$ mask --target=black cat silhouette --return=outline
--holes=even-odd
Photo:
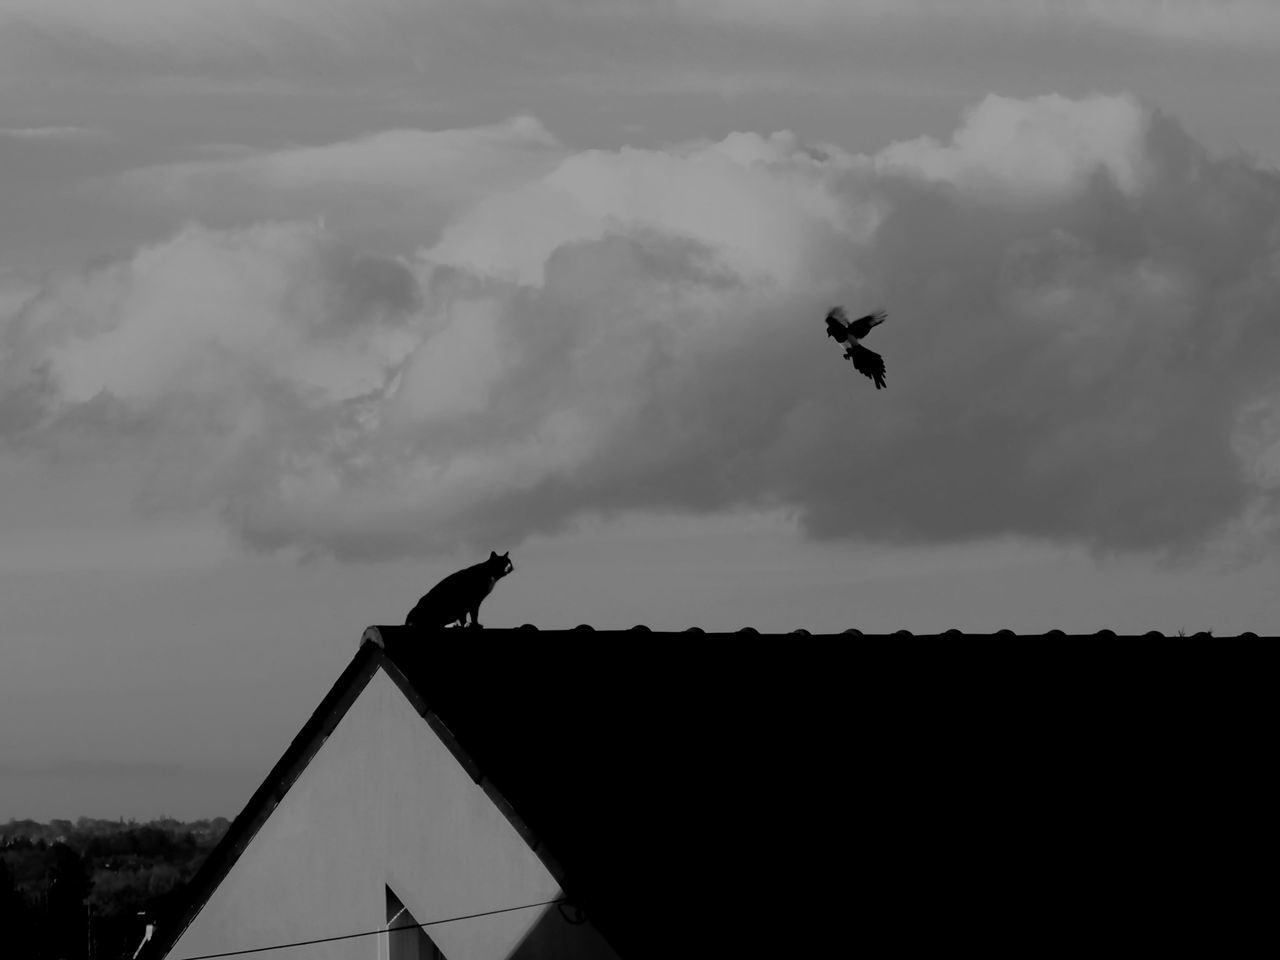
[[[471,627],[481,627],[478,618],[479,607],[492,590],[497,581],[512,572],[514,568],[508,553],[501,555],[491,552],[490,557],[485,561],[450,574],[429,590],[418,602],[406,618],[406,624],[421,627],[443,627],[459,623],[464,626],[469,615]]]

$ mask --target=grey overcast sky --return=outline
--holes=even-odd
[[[354,651],[364,625],[400,621],[422,592],[456,567],[509,548],[516,567],[483,608],[488,625],[786,629],[1280,632],[1280,515],[1280,5],[1266,0],[651,0],[0,0],[0,816],[234,816]],[[835,303],[891,313],[867,344],[886,356],[889,389],[876,392],[823,336],[822,315]]]

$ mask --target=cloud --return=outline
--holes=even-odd
[[[950,144],[944,145],[929,137],[893,144],[875,157],[876,170],[891,174],[897,167],[933,180],[954,183],[971,193],[989,189],[1001,194],[1016,189],[1028,203],[1043,199],[1059,200],[1081,190],[1089,178],[1104,172],[1117,188],[1132,197],[1143,187],[1149,116],[1132,96],[1095,96],[1074,100],[1054,95],[1022,100],[992,95],[969,111]]]
[[[429,261],[464,267],[486,275],[528,283],[541,283],[550,254],[568,243],[598,239],[615,230],[650,229],[706,244],[725,260],[725,265],[746,277],[785,280],[800,275],[818,229],[854,234],[870,227],[866,212],[843,208],[826,183],[818,161],[801,149],[792,135],[783,133],[764,138],[751,134],[733,134],[717,144],[701,142],[663,150],[586,151],[567,158],[543,179],[485,199],[449,226],[438,244],[424,254]]]
[[[400,0],[267,0],[184,0],[180,4],[159,0],[118,0],[106,5],[89,0],[0,0],[0,22],[57,34],[95,39],[123,46],[152,47],[176,44],[188,52],[202,51],[215,52],[231,47],[256,48],[282,30],[313,35],[337,43],[344,34],[357,38],[368,25],[407,6]]]
[[[736,98],[764,93],[815,93],[847,100],[878,84],[905,96],[915,89],[936,92],[940,82],[936,70],[960,46],[1001,59],[1007,48],[1022,51],[1017,65],[1025,66],[1028,43],[1057,60],[1069,49],[1074,63],[1123,48],[1123,63],[1153,51],[1188,50],[1230,54],[1272,54],[1280,44],[1280,9],[1270,0],[800,0],[782,4],[767,0],[501,0],[114,0],[0,0],[0,69],[16,80],[103,77],[153,96],[162,80],[169,96],[192,91],[288,96],[302,103],[322,89],[337,90],[342,103],[403,108],[406,90],[416,106],[494,100],[519,89],[523,105],[563,95],[572,79],[590,93],[623,85],[625,94],[697,93]],[[676,50],[668,41],[674,29],[684,38]]]
[[[97,138],[103,136],[104,132],[95,128],[79,126],[40,126],[38,127],[20,127],[0,128],[0,137],[22,140],[77,140]]]
[[[230,230],[193,226],[121,263],[49,281],[35,298],[13,299],[0,339],[0,432],[16,450],[137,457],[140,506],[156,510],[216,509],[247,544],[367,557],[423,554],[465,543],[497,546],[592,515],[651,510],[710,513],[741,507],[788,511],[810,536],[938,544],[1012,534],[1115,550],[1188,551],[1226,535],[1272,543],[1280,453],[1280,178],[1239,158],[1217,159],[1167,117],[1125,97],[986,99],[969,110],[949,142],[913,140],[860,156],[784,134],[743,134],[656,150],[582,151],[469,204],[408,260],[363,252],[332,225],[291,221]],[[888,391],[872,391],[823,336],[822,313],[833,304],[890,309],[873,342],[888,360]]]
[[[267,217],[285,219],[321,216],[338,228],[370,231],[418,240],[445,225],[449,216],[489,194],[544,174],[564,156],[565,150],[536,118],[517,116],[496,124],[461,129],[435,130],[396,129],[334,143],[269,150],[221,147],[217,158],[134,169],[100,186],[123,201],[156,206],[215,223],[237,226]]]
[[[323,61],[380,50],[412,62],[411,47],[429,44],[437,33],[451,36],[449,25],[485,23],[495,17],[528,16],[544,23],[563,23],[597,32],[704,25],[827,36],[892,32],[901,28],[979,28],[1064,35],[1084,32],[1140,38],[1177,46],[1268,50],[1280,45],[1280,11],[1271,0],[795,0],[780,5],[769,0],[600,0],[585,5],[577,0],[437,0],[203,0],[116,0],[108,4],[87,0],[0,0],[0,22],[13,37],[91,44],[139,55],[179,56],[205,63],[243,61],[245,56],[319,57]]]
[[[972,23],[1052,30],[1081,28],[1115,32],[1190,45],[1211,44],[1266,49],[1280,44],[1280,10],[1269,0],[849,0],[800,0],[782,5],[765,0],[676,0],[663,7],[683,17],[777,29],[802,30],[878,27],[897,22]]]

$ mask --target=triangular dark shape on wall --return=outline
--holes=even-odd
[[[422,927],[414,926],[419,922],[391,889],[386,886],[386,921],[389,952],[387,960],[447,960],[444,954],[430,938]]]

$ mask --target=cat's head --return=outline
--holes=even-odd
[[[496,577],[501,577],[505,576],[513,571],[514,567],[509,557],[509,552],[501,555],[491,551],[490,557],[487,562],[491,572]]]

